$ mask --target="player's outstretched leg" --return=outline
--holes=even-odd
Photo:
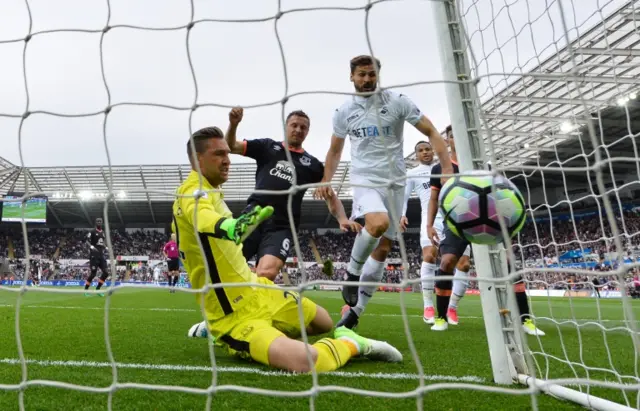
[[[441,254],[441,259],[440,268],[436,275],[436,304],[438,313],[438,317],[431,329],[435,331],[442,331],[447,330],[449,324],[447,315],[452,292],[453,284],[452,280],[444,280],[437,278],[444,276],[453,276],[454,270],[460,259],[465,253],[465,251],[469,245],[467,241],[455,235],[445,226],[443,230],[443,234],[439,249]]]
[[[441,276],[449,276],[453,274],[445,271],[442,268],[437,271],[435,285],[436,296],[437,316],[431,330],[438,331],[444,331],[448,329],[447,315],[448,307],[452,291],[452,280],[442,280],[437,278]]]
[[[352,358],[363,357],[376,361],[399,362],[403,359],[402,355],[396,348],[385,342],[365,338],[344,327],[335,329],[334,338],[323,338],[309,347],[303,342],[283,336],[273,340],[268,349],[268,364],[273,367],[284,369],[289,371],[305,373],[311,371],[307,350],[311,356],[316,372],[330,372],[345,366]],[[259,358],[253,358],[261,362]]]
[[[355,238],[354,244],[351,252],[350,259],[347,269],[348,275],[346,282],[351,282],[353,285],[344,285],[342,289],[342,295],[346,304],[353,307],[357,304],[358,298],[358,286],[354,283],[359,281],[362,274],[362,270],[364,265],[371,253],[375,249],[384,230],[378,233],[370,234],[365,223],[365,226]]]
[[[104,284],[109,275],[107,264],[105,259],[103,259],[100,263],[99,267],[101,272],[101,275],[98,281],[98,286],[97,284],[96,290],[100,290],[101,288]],[[98,293],[98,296],[104,296],[104,293]]]
[[[437,317],[434,324],[430,330],[439,331],[447,330],[448,326],[447,316],[449,304],[452,292],[452,288],[453,284],[452,280],[443,280],[438,277],[453,275],[453,270],[458,260],[455,254],[442,254],[440,268],[437,272],[435,284],[436,297]]]
[[[351,308],[342,310],[342,317],[335,327],[345,327],[351,329],[355,328],[369,301],[372,297],[376,290],[377,286],[366,286],[362,285],[358,287],[357,304]],[[365,262],[360,279],[361,282],[380,282],[384,274],[384,261],[378,261],[371,256]],[[390,240],[383,238],[378,248],[385,246],[383,243],[389,242],[389,250],[390,248]]]
[[[372,282],[377,283],[383,280],[385,261],[392,247],[392,240],[387,235],[393,236],[395,234],[387,232],[385,235],[381,236],[379,243],[367,259],[362,269],[362,273],[360,277],[360,282]],[[378,286],[364,285],[359,285],[358,290],[356,306],[346,310],[343,307],[341,320],[335,325],[338,327],[344,326],[350,329],[355,328],[366,307],[376,290]]]
[[[360,202],[375,210],[364,214],[365,223],[363,228],[355,239],[351,253],[349,263],[347,268],[348,276],[346,283],[342,289],[342,295],[345,303],[351,307],[355,307],[358,302],[359,287],[352,283],[359,281],[362,274],[364,265],[375,250],[375,254],[376,261],[385,261],[388,251],[384,253],[385,246],[381,241],[382,235],[389,230],[388,235],[395,233],[395,229],[389,231],[390,223],[389,214],[385,211],[376,211],[378,210],[386,210],[382,194],[376,190],[370,189],[365,190],[360,187],[354,189],[354,198],[358,198]]]
[[[537,328],[530,316],[530,309],[526,293],[526,287],[524,281],[520,280],[514,284],[514,289],[517,303],[521,318],[523,329],[525,333],[529,335],[533,335],[544,336],[545,334],[543,331]]]
[[[437,248],[430,245],[430,241],[426,237],[426,232],[423,236],[421,232],[421,244],[425,244],[422,249],[423,255],[423,259],[420,272],[422,293],[423,293],[423,321],[427,324],[434,324],[435,320],[435,311],[433,301],[434,286],[435,286],[434,280],[437,267],[435,263],[437,256]]]
[[[375,340],[363,337],[357,334],[352,330],[345,327],[337,327],[334,332],[334,338],[340,340],[350,342],[358,348],[358,355],[372,360],[388,362],[401,362],[403,358],[402,354],[394,347],[387,342]]]
[[[459,325],[457,309],[459,302],[465,295],[469,285],[469,274],[470,264],[469,257],[466,253],[459,260],[455,270],[453,284],[452,293],[447,312],[447,320],[450,325]],[[469,250],[468,246],[467,250]]]
[[[98,286],[97,284],[96,290],[100,290],[101,288],[104,284],[109,274],[107,273],[109,272],[103,272],[100,277],[98,281]],[[98,296],[104,296],[104,293],[98,293]]]
[[[86,281],[85,280],[85,285],[84,289],[87,290],[89,289],[94,278],[96,277],[97,273],[97,268],[94,269],[92,266],[90,274]],[[89,296],[92,294],[86,293],[85,292],[85,296]]]

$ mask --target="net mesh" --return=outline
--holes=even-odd
[[[499,170],[507,172],[524,190],[532,220],[519,235],[513,249],[519,274],[524,274],[530,295],[546,297],[544,301],[533,299],[529,303],[538,326],[554,335],[553,339],[538,336],[528,340],[534,369],[529,371],[544,379],[572,379],[581,392],[594,395],[603,394],[594,384],[608,382],[619,390],[609,398],[633,408],[638,408],[638,327],[630,297],[636,294],[638,217],[633,203],[638,183],[637,123],[633,119],[638,111],[637,94],[638,56],[635,52],[638,2],[543,2],[513,1],[498,5],[491,2],[465,2],[460,11],[472,47],[470,51],[474,77],[483,79],[479,84],[482,124],[490,157]],[[569,306],[563,308],[554,303],[555,296],[568,296]],[[503,69],[497,74],[496,65]],[[551,39],[547,44],[541,38]]]
[[[536,321],[549,335],[528,342],[538,377],[577,387],[583,392],[601,394],[606,386],[616,392],[613,399],[631,406],[639,406],[638,343],[637,326],[625,287],[638,264],[624,262],[629,244],[637,249],[638,220],[624,208],[634,197],[634,187],[640,177],[636,144],[635,95],[639,67],[636,53],[636,1],[622,2],[590,1],[588,6],[574,1],[507,1],[469,0],[455,2],[471,48],[465,51],[472,61],[472,80],[478,82],[481,128],[495,171],[507,173],[525,189],[530,214],[542,219],[540,224],[529,224],[519,236],[514,249],[520,274],[524,274],[530,290],[542,289],[548,298],[529,302]],[[112,2],[106,0],[102,23],[90,28],[33,30],[32,0],[25,0],[23,10],[28,14],[29,28],[20,38],[0,39],[0,45],[21,45],[25,103],[0,116],[20,119],[17,135],[21,167],[25,167],[22,132],[28,123],[46,115],[65,118],[102,116],[102,136],[106,158],[107,191],[103,211],[110,260],[114,261],[108,205],[118,199],[111,160],[108,123],[116,108],[159,107],[189,113],[189,136],[194,113],[201,107],[231,107],[225,103],[201,101],[200,79],[196,76],[191,35],[199,25],[210,24],[272,22],[282,66],[283,84],[282,97],[272,102],[249,105],[245,108],[279,105],[283,125],[286,101],[297,94],[332,92],[322,91],[291,93],[287,59],[278,24],[284,16],[323,11],[358,12],[364,16],[364,29],[370,53],[375,54],[370,37],[369,14],[385,0],[375,1],[352,7],[284,8],[279,1],[275,13],[266,17],[227,19],[194,19],[196,2],[189,2],[188,23],[172,27],[145,27],[128,24],[111,25]],[[418,386],[401,392],[386,392],[320,384],[314,371],[310,389],[291,391],[236,385],[220,385],[213,345],[209,342],[211,385],[203,389],[184,386],[121,382],[111,344],[110,305],[117,288],[107,290],[104,309],[105,345],[112,374],[111,384],[101,387],[29,378],[28,363],[21,339],[21,309],[24,293],[79,293],[83,290],[47,288],[27,289],[26,284],[19,288],[0,287],[3,291],[18,293],[15,308],[15,335],[22,378],[19,384],[0,384],[0,390],[19,391],[19,409],[25,410],[25,390],[34,385],[86,392],[108,394],[108,410],[112,410],[115,392],[126,389],[181,392],[207,396],[206,409],[211,409],[213,395],[226,391],[285,397],[309,397],[309,409],[315,409],[317,396],[327,391],[386,398],[415,398],[417,409],[423,409],[423,394],[443,388],[526,395],[536,392],[536,388],[508,388],[489,385],[454,382],[427,384],[423,362],[412,339],[404,293],[400,294],[400,310],[410,358],[415,364]],[[112,34],[129,30],[168,32],[184,38],[184,51],[194,89],[193,100],[179,104],[114,100],[104,56],[105,43]],[[56,34],[75,36],[90,33],[100,35],[100,70],[107,102],[103,109],[61,111],[31,108],[31,98],[36,88],[29,81],[28,52],[35,40]],[[583,260],[593,249],[599,260],[613,261],[613,269],[605,274],[612,280],[594,287],[593,271],[551,266],[549,260],[560,259],[565,252],[577,248]],[[40,194],[52,195],[27,172],[20,175],[26,198]],[[593,293],[597,289],[613,297],[617,291],[623,302],[578,298],[583,290]],[[550,291],[563,290],[570,302],[568,311],[557,310]],[[332,281],[308,281],[303,264],[301,283],[292,289],[302,293],[313,284],[340,285]],[[26,255],[26,273],[30,272],[30,245],[25,222],[21,223]],[[575,210],[590,206],[597,217],[586,221]],[[202,293],[227,284],[209,284],[202,289],[181,289],[185,293]],[[569,214],[565,223],[548,218],[558,210]],[[294,248],[299,261],[303,261],[300,241],[294,230]],[[416,284],[420,280],[410,280],[406,268],[399,288]],[[400,248],[403,261],[407,263],[407,250],[401,236]],[[174,190],[156,191],[170,197]],[[294,183],[287,196],[300,188]],[[147,196],[154,190],[140,189]],[[303,341],[309,341],[303,327]],[[538,406],[532,395],[533,409]],[[424,81],[412,85],[438,82]]]

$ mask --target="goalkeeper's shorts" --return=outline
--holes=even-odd
[[[216,344],[226,348],[229,354],[246,359],[252,359],[262,364],[269,365],[268,356],[269,347],[276,338],[283,336],[291,338],[298,338],[301,334],[301,326],[308,327],[315,317],[317,310],[317,305],[306,297],[300,298],[299,294],[288,290],[259,288],[239,310],[209,325],[210,332],[216,339]],[[302,304],[303,322],[301,323],[298,314],[298,300]],[[257,281],[263,284],[273,285],[274,283],[267,279],[260,277]]]

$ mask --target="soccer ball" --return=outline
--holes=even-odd
[[[207,323],[204,321],[193,325],[189,330],[187,334],[188,337],[195,338],[206,338],[208,334]]]
[[[447,225],[454,234],[472,243],[492,245],[504,241],[503,234],[500,225],[500,217],[502,217],[509,237],[512,237],[521,230],[525,222],[525,208],[523,196],[515,185],[505,177],[489,175],[481,171],[476,175],[454,176],[445,183],[440,192],[439,199],[439,205]],[[492,192],[492,182],[495,186],[495,193]]]

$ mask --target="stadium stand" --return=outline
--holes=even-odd
[[[560,264],[586,264],[591,270],[603,272],[598,281],[606,289],[619,290],[618,284],[609,284],[614,278],[606,275],[616,266],[608,262],[606,238],[610,238],[611,232],[606,227],[604,233],[596,215],[576,219],[575,228],[571,220],[554,220],[552,231],[548,221],[527,224],[520,235],[520,243],[514,247],[515,253],[527,267]],[[84,230],[34,229],[28,231],[32,262],[38,262],[44,280],[82,280],[89,274],[86,260],[87,250]],[[344,266],[348,261],[348,251],[355,235],[326,230],[303,230],[300,235],[300,246],[305,263],[310,263],[306,270],[309,281],[328,279],[321,271],[321,262],[328,258],[338,265],[331,279],[340,281],[347,275]],[[162,260],[162,248],[168,236],[161,229],[129,230],[116,229],[111,231],[114,255],[122,257],[144,256],[156,264]],[[8,259],[11,271],[3,273],[5,279],[12,276],[17,279],[24,278],[25,266],[25,253],[20,230],[8,230],[4,226],[0,234],[0,256],[9,257],[8,243],[12,241],[16,245],[13,258]],[[564,273],[548,274],[531,274],[528,279],[532,281],[544,279],[556,289],[570,288],[576,290],[583,289],[588,278]],[[418,233],[411,232],[405,235],[410,278],[418,277],[420,257]],[[150,263],[128,265],[126,270],[119,269],[117,280],[152,281],[152,267]],[[400,249],[396,243],[390,255],[390,261],[396,261],[388,265],[383,282],[399,283],[402,276]],[[623,222],[627,232],[638,232],[640,227],[640,216],[628,210],[618,222],[622,232]],[[640,255],[640,239],[629,235],[625,240],[627,251],[626,259],[637,260]],[[632,270],[626,278],[631,289],[635,289],[639,270]],[[288,266],[289,277],[295,280],[300,275],[293,258]],[[566,255],[579,249],[580,243],[585,251],[576,255]],[[317,259],[313,251],[314,244],[321,259]],[[471,281],[471,289],[477,288],[477,284]],[[277,282],[282,282],[282,276],[278,276]],[[470,276],[476,276],[473,268]]]
[[[3,159],[0,163],[5,170],[0,194],[24,191],[24,172],[33,185],[51,193],[47,206],[47,224],[29,224],[29,240],[31,261],[38,261],[42,278],[49,280],[67,279],[80,281],[87,276],[85,234],[97,216],[101,216],[110,185],[114,195],[108,209],[114,257],[126,260],[138,256],[145,260],[131,260],[126,264],[118,263],[117,280],[152,281],[154,265],[162,262],[162,248],[170,231],[172,191],[188,172],[187,165],[113,166],[111,182],[102,166],[37,168],[23,169]],[[522,231],[514,248],[519,263],[529,267],[580,264],[603,273],[599,280],[603,290],[620,288],[606,272],[616,268],[607,252],[611,245],[611,228],[602,224],[596,209],[573,210],[574,218],[566,218],[567,207],[554,207],[553,220],[549,221],[549,210],[538,210],[535,223],[529,222]],[[323,202],[313,200],[309,191],[303,204],[305,218],[301,224],[299,240],[308,280],[326,279],[320,268],[323,261],[330,258],[337,265],[332,280],[341,280],[346,276],[342,263],[347,263],[354,234],[339,233]],[[23,279],[25,253],[20,224],[3,224],[0,228],[0,257],[8,258],[2,278]],[[255,164],[245,164],[232,170],[230,180],[225,186],[225,197],[233,212],[239,212],[252,189]],[[421,257],[417,224],[420,220],[420,210],[416,198],[409,201],[408,216],[411,227],[404,237],[409,264],[408,269],[410,278],[417,278]],[[628,205],[618,218],[618,226],[625,235],[626,259],[636,261],[640,253],[640,238],[631,234],[640,232],[640,218],[637,208]],[[531,287],[535,287],[535,280],[546,280],[556,288],[582,289],[587,278],[563,273],[545,274],[528,274]],[[350,192],[342,188],[348,181],[349,163],[342,161],[332,183],[349,214],[351,207]],[[402,275],[400,248],[396,242],[391,253],[383,282],[399,283]],[[287,265],[289,276],[295,282],[301,276],[294,258]],[[627,283],[633,291],[639,270],[632,270],[627,277]],[[406,159],[410,167],[415,163],[412,155]],[[471,290],[478,286],[472,280]],[[78,187],[93,187],[83,191]],[[282,282],[281,274],[275,281]],[[470,275],[475,276],[473,266]]]

